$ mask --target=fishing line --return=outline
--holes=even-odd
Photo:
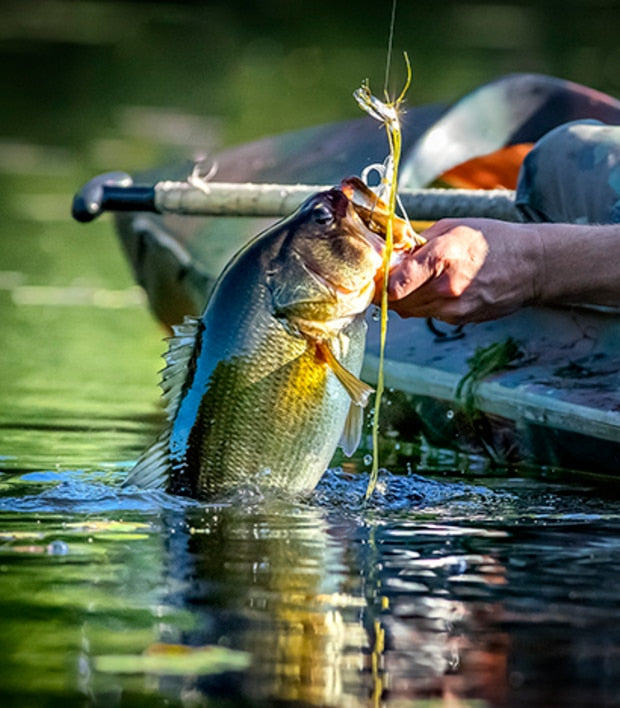
[[[373,416],[372,435],[373,457],[372,467],[366,494],[366,500],[371,496],[377,484],[379,468],[379,418],[381,402],[384,389],[384,375],[383,375],[388,316],[388,298],[389,268],[393,247],[393,227],[397,202],[398,174],[401,152],[401,129],[399,116],[404,98],[410,84],[412,74],[408,55],[404,53],[407,72],[406,82],[399,96],[393,100],[389,99],[387,88],[389,78],[390,62],[395,24],[396,0],[393,0],[388,49],[385,83],[385,101],[381,101],[372,94],[367,81],[363,83],[361,88],[354,92],[354,96],[361,108],[385,126],[389,149],[389,154],[385,161],[381,189],[387,191],[387,204],[388,210],[386,226],[381,299],[381,322],[379,363]]]
[[[397,0],[393,0],[392,4],[390,24],[389,30],[385,72],[384,83],[384,94],[387,100],[389,85],[389,77],[391,69],[391,63],[393,47],[393,42],[395,31],[395,23]]]

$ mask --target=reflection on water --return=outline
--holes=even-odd
[[[25,705],[42,705],[61,696],[87,697],[97,704],[182,704],[271,705],[276,699],[283,704],[342,705],[405,705],[414,700],[434,700],[441,705],[613,705],[619,690],[617,583],[620,579],[620,504],[558,485],[497,478],[485,486],[415,475],[384,478],[384,493],[407,490],[419,500],[406,511],[376,502],[364,508],[365,474],[354,480],[337,468],[328,472],[314,497],[301,504],[259,498],[247,490],[219,504],[205,505],[160,494],[113,487],[122,469],[96,475],[32,473],[5,482],[0,494],[0,515],[3,662],[0,677],[3,694]],[[204,657],[199,669],[176,658],[184,646]],[[348,505],[326,500],[344,484],[350,488]],[[139,658],[159,656],[156,667]]]
[[[29,2],[4,2],[0,32],[2,120],[0,127],[0,334],[0,703],[13,706],[324,705],[560,706],[617,706],[620,693],[620,506],[615,485],[543,471],[492,470],[485,462],[394,440],[382,459],[387,468],[369,505],[363,503],[368,471],[362,455],[329,471],[311,498],[302,502],[258,498],[248,489],[215,505],[117,486],[159,427],[162,415],[156,388],[163,334],[144,308],[107,221],[77,226],[68,217],[73,191],[96,173],[111,169],[135,170],[213,150],[214,145],[359,114],[350,95],[364,77],[381,86],[388,19],[379,22],[376,3],[368,10],[315,0],[312,22],[303,4],[274,2],[178,3]],[[618,90],[617,8],[603,4],[527,5],[400,2],[395,50],[407,49],[414,63],[413,103],[450,99],[507,71],[535,70],[571,78],[615,94]]]

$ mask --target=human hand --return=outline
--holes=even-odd
[[[503,316],[536,299],[541,279],[544,275],[544,252],[536,229],[527,224],[516,224],[488,219],[445,219],[435,223],[423,235],[427,240],[426,244],[403,257],[390,273],[388,292],[390,307],[404,317],[432,317],[453,324],[488,320]]]

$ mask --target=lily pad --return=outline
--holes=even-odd
[[[229,671],[241,671],[247,669],[251,660],[249,653],[212,645],[197,647],[173,644],[154,644],[141,655],[125,654],[102,655],[95,658],[94,665],[96,670],[103,673],[130,674],[144,673],[159,675],[200,675],[213,674]]]

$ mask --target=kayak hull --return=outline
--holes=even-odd
[[[396,419],[390,420],[389,406],[386,410],[386,422],[400,434],[409,437],[415,431],[422,432],[431,445],[487,455],[500,464],[531,463],[579,469],[615,475],[620,471],[620,320],[616,313],[576,307],[530,307],[496,321],[466,326],[453,339],[454,329],[439,323],[431,330],[424,320],[390,317],[384,371],[386,387],[402,394]],[[503,343],[509,339],[517,343],[520,355],[508,366],[474,383],[471,391],[475,405],[473,411],[459,392],[459,385],[472,369],[471,360],[479,350]],[[375,380],[378,368],[379,336],[378,326],[371,320],[363,374],[369,381]],[[446,332],[440,337],[432,330],[440,327]]]

